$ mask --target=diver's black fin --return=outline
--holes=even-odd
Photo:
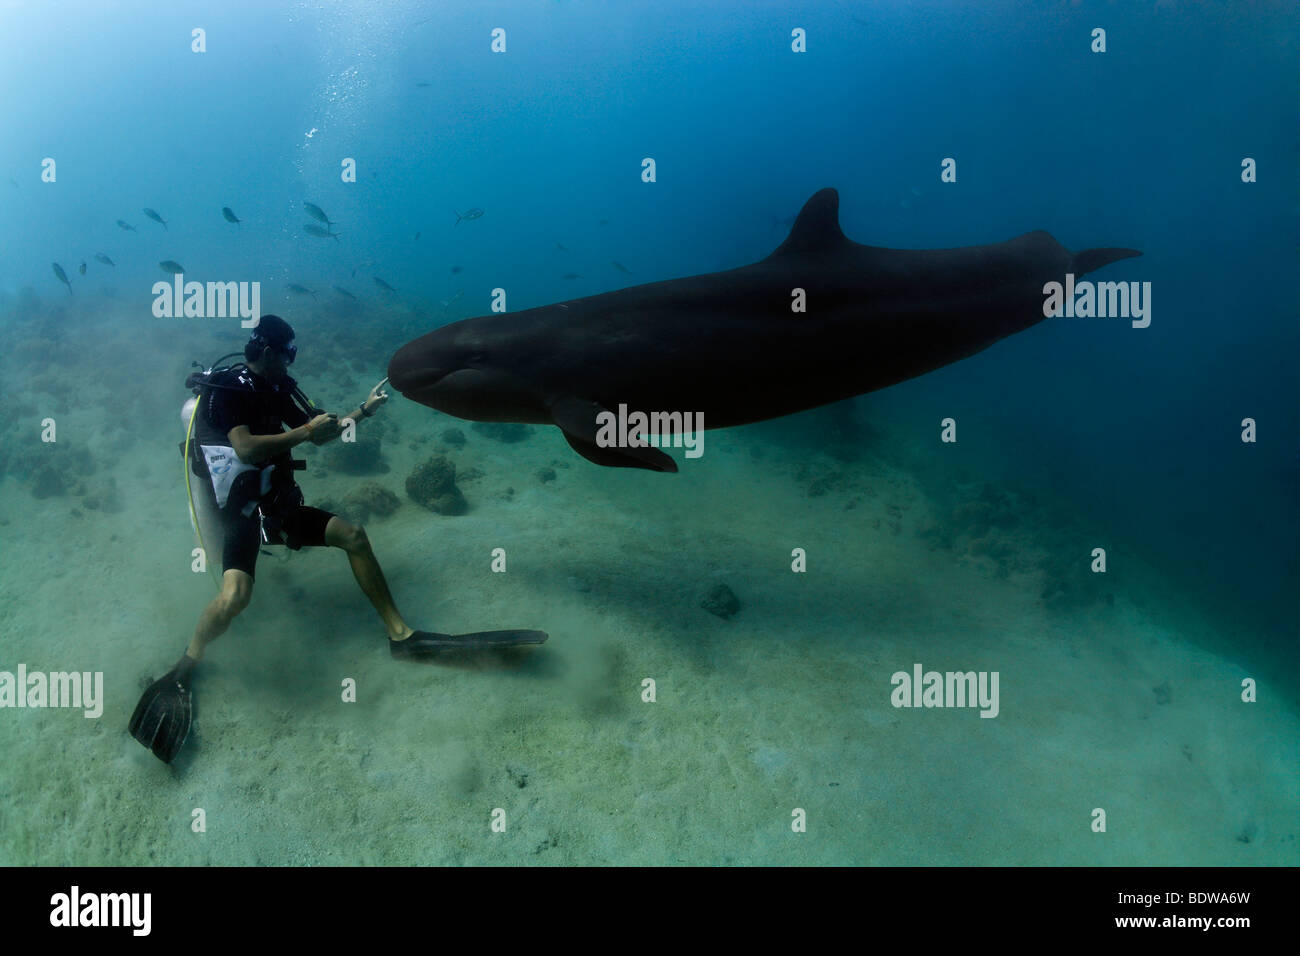
[[[182,682],[182,678],[175,668],[147,689],[138,703],[130,720],[128,728],[132,736],[165,763],[171,763],[187,739],[192,719],[192,693]]]
[[[390,641],[390,649],[395,658],[403,659],[422,656],[442,651],[467,650],[543,643],[549,638],[546,632],[535,630],[498,630],[454,635],[422,631],[416,631],[403,641]]]

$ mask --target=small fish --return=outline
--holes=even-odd
[[[95,259],[100,262],[111,267],[115,267],[115,263],[106,255],[102,253],[95,254]]]
[[[582,278],[580,274],[572,273],[567,273],[562,276],[563,279],[570,280]]]
[[[19,184],[13,177],[9,177],[9,181],[14,188],[19,188]]]
[[[314,298],[316,298],[316,293],[312,290],[308,289],[301,285],[297,284],[290,284],[286,287],[293,293],[301,295],[310,295]]]
[[[382,289],[391,292],[396,292],[395,289],[379,277],[373,277],[374,283]]]
[[[222,214],[226,221],[234,224],[238,224],[242,222],[235,214],[230,207],[222,207]]]
[[[337,242],[340,234],[335,233],[325,228],[322,228],[313,224],[304,224],[302,228],[307,234],[322,238],[334,238]]]
[[[166,230],[167,228],[167,224],[157,212],[149,208],[144,208],[142,211],[146,217],[163,225]]]
[[[421,232],[417,231],[414,236],[414,240],[412,241],[417,241],[419,240],[421,236]]]
[[[57,279],[65,284],[68,288],[69,294],[72,295],[72,292],[70,282],[66,274],[60,265],[57,262],[52,264],[53,271]]]
[[[184,267],[174,260],[166,260],[159,262],[160,268],[166,273],[170,274],[185,273]]]
[[[611,261],[611,265],[618,270],[624,273],[628,274],[632,274],[630,270],[625,266],[617,261]]]
[[[484,216],[484,210],[477,208],[472,208],[464,214],[456,212],[457,220],[454,225],[458,225],[461,220],[473,220]]]
[[[336,293],[349,299],[356,300],[357,297],[352,293],[346,289],[337,285],[333,285],[332,288]]]
[[[556,245],[557,249],[562,252],[568,252],[569,250],[557,240]]]
[[[118,227],[126,231],[137,231],[135,228],[126,222],[118,218],[115,223],[119,226]]]
[[[308,202],[303,203],[305,209],[311,217],[329,226],[336,224],[331,221],[322,209],[318,206]]]
[[[457,265],[453,265],[450,271],[454,274],[458,274],[463,270],[461,266]]]
[[[610,223],[608,219],[601,219],[598,224],[601,226],[606,226]]]
[[[80,263],[78,271],[80,275],[85,275],[87,271],[87,264],[84,260]]]
[[[431,83],[424,81],[420,81],[415,84],[416,87],[421,88],[426,88],[431,86]]]
[[[440,302],[440,305],[443,311],[445,311],[462,298],[464,294],[464,290],[462,289],[457,292],[451,299]]]

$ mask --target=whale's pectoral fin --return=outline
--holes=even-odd
[[[632,467],[663,472],[678,472],[677,464],[670,456],[648,445],[617,445],[598,441],[599,424],[596,417],[603,413],[616,420],[615,414],[597,402],[570,396],[556,400],[550,407],[554,422],[560,428],[571,447],[590,462],[607,467]]]
[[[630,467],[663,472],[678,472],[677,463],[669,456],[653,448],[647,447],[603,447],[595,443],[586,441],[564,429],[564,436],[571,447],[586,459],[596,464],[608,467]]]

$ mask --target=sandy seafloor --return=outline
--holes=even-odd
[[[388,473],[372,477],[403,499],[398,513],[366,524],[399,606],[413,627],[450,631],[536,626],[552,635],[546,646],[440,664],[396,662],[342,552],[325,549],[260,560],[252,607],[211,647],[197,682],[198,720],[181,759],[166,767],[128,736],[125,725],[145,680],[163,673],[183,651],[214,582],[189,570],[192,543],[176,447],[185,363],[240,347],[242,336],[209,334],[147,344],[100,313],[95,351],[10,349],[9,463],[0,486],[0,669],[103,671],[107,703],[98,721],[71,710],[0,710],[0,864],[102,865],[543,864],[888,864],[1271,865],[1300,863],[1300,717],[1276,692],[1241,704],[1240,679],[1264,676],[1221,654],[1210,623],[1127,541],[1126,575],[1075,584],[1067,601],[1047,582],[1069,530],[1040,522],[1064,510],[1045,490],[1026,508],[968,475],[942,503],[911,468],[934,450],[890,442],[887,421],[855,461],[781,439],[770,427],[707,432],[705,457],[673,476],[599,468],[574,455],[555,428],[535,428],[526,441],[508,445],[396,396],[381,413]],[[999,671],[1001,715],[981,720],[975,710],[893,709],[889,676],[917,662],[929,669]],[[405,496],[404,479],[454,425],[468,438],[451,460],[485,474],[461,485],[473,509],[460,518],[430,514]],[[90,454],[97,466],[87,485],[116,476],[120,511],[88,510],[76,494],[34,499],[28,477],[37,453]],[[327,408],[358,400],[384,371],[331,377],[310,364],[312,343],[300,327],[300,380]],[[300,479],[309,503],[345,495],[360,479],[320,471],[322,450],[302,448],[313,465]],[[727,621],[700,608],[701,598],[717,581],[731,586],[743,608]],[[59,421],[59,448],[38,447],[39,420],[50,413]],[[807,548],[808,573],[790,572],[793,547]],[[507,549],[508,573],[490,572],[494,547]],[[807,833],[791,832],[792,809],[807,811]],[[1090,830],[1095,807],[1107,810],[1107,833]],[[359,701],[341,702],[344,679],[356,679]],[[506,832],[490,832],[493,808],[505,810]],[[641,701],[642,679],[656,680],[657,701]],[[206,833],[191,832],[193,809],[205,810]],[[1079,537],[1080,568],[1095,541]]]

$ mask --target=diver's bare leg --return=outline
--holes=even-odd
[[[188,656],[201,661],[206,646],[226,631],[233,619],[247,607],[251,599],[253,580],[249,573],[236,569],[228,569],[223,574],[221,591],[205,608],[201,614],[187,652]]]
[[[325,529],[325,542],[328,546],[340,548],[347,552],[350,564],[358,584],[383,620],[390,639],[399,640],[408,637],[413,631],[406,623],[396,608],[382,571],[372,550],[364,529],[354,525],[337,516],[332,516]]]

